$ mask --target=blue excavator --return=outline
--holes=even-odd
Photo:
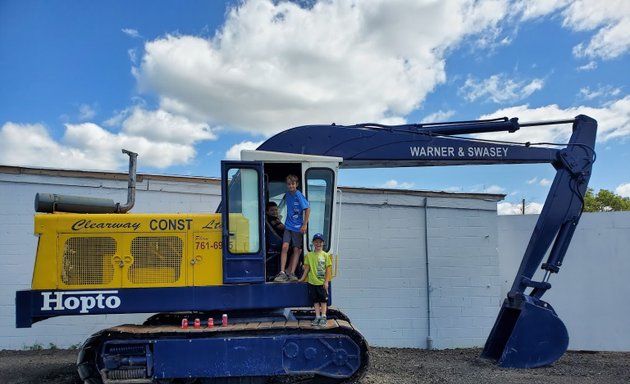
[[[511,288],[504,301],[481,355],[502,367],[531,368],[552,364],[568,349],[568,331],[550,304],[542,300],[552,274],[558,273],[584,207],[584,199],[595,158],[596,120],[580,114],[575,119],[522,123],[515,118],[388,126],[378,124],[301,126],[278,133],[252,151],[242,151],[241,161],[223,161],[221,167],[222,202],[215,213],[143,214],[129,213],[135,202],[137,154],[125,150],[130,160],[127,204],[106,199],[39,193],[36,197],[35,232],[38,244],[31,289],[16,292],[16,326],[22,328],[54,316],[136,313],[152,313],[144,323],[122,325],[99,331],[84,342],[78,357],[78,373],[85,383],[199,382],[208,383],[257,383],[276,382],[335,383],[357,381],[369,367],[369,348],[365,339],[341,310],[330,310],[326,326],[311,326],[312,313],[305,283],[274,283],[279,252],[266,241],[271,231],[265,226],[265,205],[273,200],[286,215],[284,196],[286,174],[298,175],[300,188],[312,205],[304,250],[312,248],[306,240],[323,233],[327,252],[337,243],[337,175],[340,168],[404,167],[489,164],[550,163],[557,172]],[[572,133],[568,143],[519,143],[482,139],[480,133],[509,132],[536,125],[571,125]],[[545,271],[542,281],[536,281],[533,276],[540,267]]]

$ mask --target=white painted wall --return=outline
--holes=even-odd
[[[334,304],[346,312],[371,345],[428,348],[429,328],[433,347],[437,349],[483,345],[497,314],[500,291],[497,255],[496,202],[476,199],[458,199],[415,195],[343,193],[342,232],[340,249],[339,276],[333,283]],[[427,265],[430,284],[427,288]],[[425,204],[429,207],[425,215]]]
[[[580,350],[630,351],[630,285],[628,281],[630,274],[630,212],[613,212],[609,213],[584,213],[578,226],[559,273],[552,275],[550,281],[552,287],[542,299],[551,304],[567,327],[570,339],[569,350]],[[500,235],[499,242],[500,268],[503,285],[503,295],[509,291],[524,251],[537,219],[537,214],[523,216],[499,216],[498,225]],[[542,271],[536,274],[537,281],[542,278]]]

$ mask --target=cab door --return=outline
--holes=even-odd
[[[263,162],[251,161],[222,161],[221,165],[222,201],[221,210],[223,226],[222,231],[223,273],[224,283],[265,282],[265,252],[263,238],[264,212],[263,179]]]

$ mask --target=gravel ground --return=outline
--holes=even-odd
[[[473,384],[500,383],[554,384],[563,383],[577,384],[586,383],[630,383],[630,353],[596,352],[568,352],[552,366],[530,370],[503,369],[495,367],[491,362],[479,358],[480,349],[457,349],[437,351],[430,351],[415,349],[371,348],[371,366],[360,384],[421,383],[469,383]],[[19,351],[0,350],[0,384],[81,384],[75,369],[77,350],[59,350]]]

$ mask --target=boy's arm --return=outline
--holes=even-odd
[[[284,230],[285,228],[284,224],[281,221],[278,217],[271,219],[271,222],[274,229],[279,230]]]
[[[304,215],[303,224],[300,230],[300,231],[302,234],[306,233],[308,221],[310,216],[310,208],[306,208],[304,211]]]
[[[303,274],[299,280],[300,281],[302,282],[306,281],[306,278],[308,274],[309,270],[309,265],[307,264],[303,264]]]
[[[328,289],[330,279],[331,281],[332,270],[332,266],[330,265],[326,267],[326,271],[324,285],[324,287],[327,291]]]

